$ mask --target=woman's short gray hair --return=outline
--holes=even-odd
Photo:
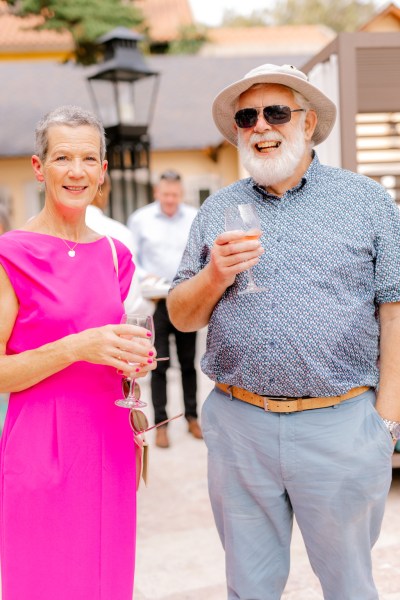
[[[91,112],[78,106],[69,105],[61,106],[46,114],[38,123],[35,130],[35,152],[42,162],[46,160],[48,149],[48,129],[53,126],[64,125],[72,127],[86,126],[90,126],[94,128],[98,131],[100,139],[100,157],[102,162],[105,158],[106,150],[106,144],[104,126],[98,117]]]

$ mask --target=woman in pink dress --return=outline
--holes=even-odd
[[[136,506],[135,447],[128,421],[128,411],[113,404],[121,395],[121,375],[141,377],[155,366],[155,352],[146,329],[119,323],[134,269],[131,254],[123,244],[114,239],[117,257],[113,256],[111,241],[85,226],[85,210],[102,184],[106,170],[104,129],[95,115],[76,107],[60,107],[39,122],[36,132],[36,154],[31,158],[36,179],[45,184],[45,204],[43,210],[22,229],[5,233],[0,239],[0,392],[11,392],[1,443],[0,470],[0,541],[2,576],[2,600],[132,600],[133,588]]]

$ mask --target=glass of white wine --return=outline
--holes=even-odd
[[[242,230],[246,233],[243,237],[244,240],[254,240],[259,238],[261,236],[255,230],[260,230],[261,226],[259,216],[255,205],[251,204],[240,204],[228,207],[225,211],[225,231]],[[256,293],[266,291],[266,288],[260,287],[255,282],[252,267],[248,271],[248,283],[246,288],[238,292],[239,295],[251,293]]]
[[[131,409],[134,408],[141,408],[147,406],[147,403],[140,400],[140,386],[135,382],[135,378],[123,378],[122,388],[123,392],[128,385],[128,392],[123,399],[116,400],[115,404],[119,406]],[[147,338],[152,345],[154,342],[154,325],[152,315],[143,315],[139,314],[125,313],[121,319],[121,323],[134,325],[145,328],[151,332],[152,336]],[[128,363],[131,365],[135,363]]]

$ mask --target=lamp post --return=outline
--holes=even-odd
[[[107,153],[110,175],[113,183],[109,210],[111,216],[125,222],[129,214],[139,206],[151,201],[152,197],[150,161],[150,141],[148,130],[153,116],[159,80],[159,74],[148,67],[138,47],[138,43],[143,37],[125,27],[118,27],[98,39],[99,48],[104,49],[103,59],[93,68],[87,78],[94,106],[104,125],[107,138]]]

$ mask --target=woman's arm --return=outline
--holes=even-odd
[[[83,361],[111,366],[129,376],[141,377],[157,366],[154,360],[156,354],[155,349],[150,343],[145,329],[129,325],[119,324],[90,329],[60,339],[32,350],[25,351],[15,355],[6,355],[6,346],[12,332],[18,312],[18,301],[10,281],[4,269],[0,265],[0,392],[12,392],[24,390],[78,361]],[[128,362],[137,364],[129,366]]]

